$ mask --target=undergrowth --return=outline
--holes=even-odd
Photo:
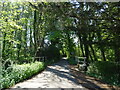
[[[41,71],[45,68],[44,63],[40,62],[36,62],[32,63],[19,65],[13,65],[13,66],[8,68],[7,70],[2,70],[5,72],[1,75],[0,86],[1,89],[8,88],[14,85],[19,82],[31,77],[32,76],[35,74],[36,74]],[[13,69],[10,69],[11,68]]]
[[[111,85],[113,85],[120,86],[120,80],[119,82],[120,78],[120,70],[119,72],[120,68],[120,64],[112,62],[106,61],[96,61],[98,62],[91,63],[88,68],[87,73],[88,75],[98,78],[107,83]]]

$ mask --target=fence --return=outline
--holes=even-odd
[[[44,57],[34,57],[34,61],[35,60],[42,62],[45,62],[46,58],[47,57],[42,56]]]

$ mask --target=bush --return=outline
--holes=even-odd
[[[44,69],[44,64],[41,62],[36,62],[34,63],[25,64],[19,65],[14,65],[13,68],[12,72],[8,73],[4,76],[2,78],[0,81],[0,88],[3,88],[1,89],[5,88],[9,88],[9,87],[14,85],[14,84],[24,80],[31,77],[32,76],[40,71]]]
[[[53,45],[50,45],[47,49],[46,47],[45,54],[47,58],[47,59],[57,61],[61,60],[60,59],[60,52],[58,48]]]
[[[73,65],[77,65],[77,62],[74,57],[68,59],[69,64]]]
[[[69,64],[73,65],[77,65],[78,63],[78,62],[75,57],[74,55],[73,57],[71,57],[68,59],[69,63]],[[80,65],[81,63],[82,65],[84,61],[84,57],[78,57]]]
[[[111,84],[112,85],[120,85],[119,80],[119,75],[120,65],[117,63],[106,61],[96,61],[98,62],[91,63],[88,68],[87,73],[88,74],[91,76],[97,77],[97,78],[101,79],[107,83]]]

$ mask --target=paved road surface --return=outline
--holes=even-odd
[[[79,84],[78,83],[74,76],[70,73],[70,70],[68,66],[68,62],[65,60],[61,60],[60,62],[53,64],[52,65],[47,67],[46,70],[45,70],[41,73],[37,75],[31,79],[28,80],[17,84],[11,88],[75,88],[77,89],[75,90],[79,90],[77,88],[81,88],[80,90],[83,89],[85,90],[85,88],[84,88]]]

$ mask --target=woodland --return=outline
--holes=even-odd
[[[85,73],[89,75],[100,79],[111,85],[120,86],[120,3],[118,2],[60,2],[56,2],[58,3],[52,2],[10,2],[6,0],[2,0],[0,3],[0,88],[8,88],[13,85],[28,78],[42,70],[44,70],[47,65],[57,62],[63,58],[61,57],[66,57],[70,64],[77,64],[75,57],[79,57],[79,61],[83,61],[85,59],[86,64],[88,69],[85,69]]]

